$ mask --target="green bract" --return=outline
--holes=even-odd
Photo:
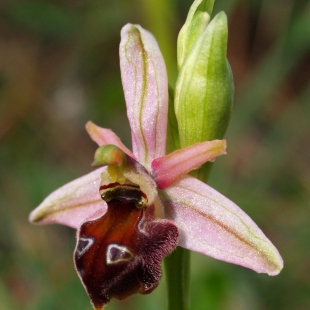
[[[227,18],[224,12],[220,12],[213,19],[206,28],[196,39],[189,51],[180,69],[175,91],[175,112],[178,123],[180,142],[181,147],[186,147],[195,143],[205,141],[223,138],[229,122],[233,99],[234,89],[233,79],[230,67],[226,57],[228,32],[227,27]]]

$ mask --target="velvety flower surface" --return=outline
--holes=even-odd
[[[100,166],[96,170],[63,186],[48,196],[30,215],[30,222],[43,224],[58,223],[77,229],[77,244],[74,256],[76,268],[95,309],[102,309],[112,297],[121,299],[138,292],[145,294],[151,292],[158,284],[161,274],[161,260],[178,245],[228,262],[241,265],[257,271],[275,275],[282,269],[283,263],[277,250],[258,227],[239,207],[209,186],[195,178],[187,175],[191,170],[199,168],[205,161],[212,161],[218,156],[225,153],[226,141],[218,140],[198,143],[165,156],[167,127],[168,85],[164,61],[154,37],[140,26],[128,24],[122,29],[120,49],[121,73],[132,137],[133,152],[126,148],[121,141],[111,130],[99,127],[90,122],[85,126],[91,137],[99,146],[95,156],[94,166]]]

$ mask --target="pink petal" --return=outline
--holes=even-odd
[[[277,250],[253,221],[236,205],[228,199],[207,185],[192,177],[187,176],[183,179],[166,190],[163,198],[168,218],[174,220],[179,229],[180,235],[179,245],[188,249],[193,250],[218,259],[250,268],[260,273],[264,272],[270,275],[275,275],[279,273],[283,266],[283,262],[281,257]]]
[[[34,210],[31,213],[29,217],[30,222],[42,224],[50,224],[54,223],[61,224],[77,229],[86,221],[102,215],[106,212],[107,206],[105,202],[101,198],[99,193],[100,179],[100,175],[105,168],[100,168],[63,186],[52,193]]]
[[[225,154],[226,146],[226,140],[214,140],[205,142],[197,143],[189,147],[177,150],[165,156],[157,158],[153,161],[151,166],[153,175],[158,186],[158,188],[163,189],[168,187],[174,183],[179,180],[192,170],[197,169],[204,163],[208,161],[214,161],[216,157],[220,155]]]
[[[168,92],[168,85],[166,69],[164,61],[156,41],[152,34],[142,28],[138,25],[126,24],[121,31],[120,56],[121,73],[127,108],[127,113],[132,132],[133,152],[139,160],[149,171],[152,159],[165,155],[167,118]]]
[[[124,152],[128,155],[134,158],[136,158],[135,157],[131,151],[122,143],[120,139],[112,130],[100,127],[94,124],[93,122],[89,121],[86,125],[86,129],[92,140],[96,142],[99,146],[110,144],[117,146]]]

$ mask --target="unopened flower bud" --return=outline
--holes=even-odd
[[[222,139],[226,131],[229,122],[234,92],[233,78],[229,64],[226,58],[228,33],[227,28],[227,19],[225,14],[221,12],[212,20],[203,33],[198,36],[182,66],[177,81],[175,93],[175,109],[179,130],[181,147],[186,147],[197,142],[207,141],[215,139]]]
[[[177,45],[178,65],[179,69],[198,35],[202,33],[208,25],[212,11],[214,0],[195,0],[190,9],[185,23],[179,32]]]

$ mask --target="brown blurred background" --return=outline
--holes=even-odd
[[[26,309],[33,310],[91,309],[88,298],[74,270],[72,256],[75,244],[75,232],[71,229],[59,226],[42,227],[30,225],[27,219],[29,212],[41,202],[47,194],[67,182],[90,171],[90,166],[96,146],[87,135],[83,125],[89,120],[115,131],[130,148],[130,136],[119,72],[118,48],[120,28],[128,22],[138,23],[155,34],[167,62],[170,84],[174,84],[176,76],[176,37],[187,15],[192,0],[15,0],[0,0],[0,310]],[[310,3],[305,0],[216,0],[214,14],[222,10],[227,13],[229,21],[229,36],[228,57],[234,73],[236,90],[233,114],[227,134],[228,154],[218,159],[213,168],[210,184],[239,205],[253,218],[277,247],[284,258],[285,268],[278,277],[270,277],[194,253],[192,257],[191,310],[220,309],[227,310],[310,309],[310,206],[309,202],[310,174],[309,158],[310,150]],[[121,303],[113,301],[107,309],[164,309],[166,304],[165,282],[164,278],[159,288],[149,296],[137,295]]]

